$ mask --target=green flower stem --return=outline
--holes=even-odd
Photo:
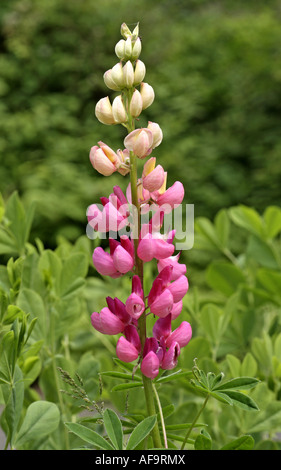
[[[132,151],[130,153],[130,178],[131,186],[132,204],[134,212],[133,217],[134,215],[133,225],[134,229],[132,234],[134,242],[135,262],[135,274],[139,276],[143,288],[143,261],[137,256],[137,251],[139,239],[140,227],[140,207],[138,199],[137,182],[138,182],[137,171],[137,158]],[[149,416],[156,415],[156,410],[154,400],[153,387],[152,380],[142,374],[142,378],[148,414]],[[142,348],[143,350],[146,338],[146,316],[144,311],[138,321],[139,332]],[[128,115],[128,121],[127,128],[129,133],[133,131],[135,127],[134,124],[134,120],[130,114],[129,109],[129,105],[132,93],[129,89],[125,99]],[[162,444],[158,424],[157,421],[151,433],[153,441],[155,447],[162,448]]]
[[[209,393],[206,397],[204,402],[202,406],[197,414],[194,419],[186,435],[182,445],[181,448],[181,450],[183,450],[193,429],[195,427],[196,423],[198,420],[206,405],[210,396]]]

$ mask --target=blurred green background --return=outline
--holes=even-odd
[[[0,0],[0,190],[5,199],[16,189],[26,205],[37,200],[36,218],[32,231],[48,246],[54,247],[59,234],[72,241],[85,232],[87,206],[110,193],[114,184],[119,184],[124,190],[128,181],[117,174],[109,178],[100,177],[91,167],[88,156],[90,147],[101,139],[114,148],[122,148],[126,130],[121,126],[104,126],[95,119],[94,105],[102,96],[115,96],[103,83],[103,73],[118,62],[113,48],[120,37],[120,24],[125,21],[130,27],[139,22],[143,47],[141,57],[147,68],[146,81],[154,87],[156,96],[154,104],[143,113],[139,124],[145,126],[148,120],[157,121],[163,130],[165,140],[153,153],[169,173],[168,186],[178,179],[184,183],[186,192],[185,203],[195,204],[195,216],[206,216],[212,219],[219,209],[242,203],[262,211],[270,204],[281,205],[281,60],[281,2],[276,0],[261,1],[199,0],[140,0],[136,2],[129,0]]]

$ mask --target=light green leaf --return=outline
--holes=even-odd
[[[135,383],[119,384],[113,387],[111,391],[122,391],[129,390],[134,388],[138,388],[143,386],[142,382],[133,382]]]
[[[156,423],[156,416],[150,416],[146,418],[140,423],[139,423],[130,436],[126,448],[126,450],[131,450],[135,449],[140,442],[147,437],[154,427]]]
[[[220,450],[252,450],[255,444],[253,437],[249,435],[245,435],[240,437],[239,438],[232,441],[221,448]]]
[[[115,448],[121,450],[122,450],[123,446],[123,436],[122,425],[119,418],[116,413],[109,409],[106,409],[103,415],[104,424],[107,434]]]
[[[260,382],[258,379],[250,377],[239,377],[227,381],[221,384],[219,384],[213,389],[222,391],[225,390],[239,389],[243,390],[250,389],[254,387]]]
[[[263,215],[263,216],[265,223],[265,228],[267,237],[271,238],[271,239],[276,237],[281,230],[281,211],[280,207],[276,206],[271,206],[267,207]]]
[[[49,435],[56,430],[59,424],[60,418],[60,413],[58,407],[53,403],[45,401],[38,401],[31,403],[28,408],[23,422],[18,434],[16,438],[15,445],[18,448],[25,444],[29,443],[33,441],[40,440],[44,437]]]
[[[212,448],[212,441],[209,435],[204,433],[205,432],[201,432],[196,438],[194,444],[194,449],[197,450],[211,450]]]
[[[248,411],[259,411],[259,408],[253,399],[252,399],[247,395],[241,392],[233,390],[224,390],[224,392],[223,393],[227,395],[232,401],[234,405],[238,406],[238,407]]]
[[[96,447],[106,450],[114,450],[114,448],[101,436],[99,434],[83,425],[76,423],[67,422],[65,424],[70,431],[82,439],[82,440],[87,442]]]
[[[228,296],[230,296],[235,293],[239,286],[245,282],[245,278],[243,273],[238,267],[234,265],[229,262],[223,262],[217,261],[210,264],[207,269],[206,274],[206,278],[208,283],[213,290],[219,291]]]
[[[245,229],[251,233],[260,237],[264,237],[265,232],[261,217],[255,209],[242,205],[238,205],[240,206],[230,208],[229,211],[230,216],[234,223],[240,227]]]

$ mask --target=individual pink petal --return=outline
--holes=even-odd
[[[136,327],[135,326],[130,324],[125,327],[124,332],[126,339],[132,344],[133,344],[139,353],[141,352],[141,343],[139,335]]]
[[[132,318],[136,319],[136,320],[141,316],[145,309],[145,305],[143,300],[141,297],[134,293],[133,293],[127,298],[126,303],[126,309]]]
[[[171,311],[173,307],[174,299],[173,301],[173,296],[169,289],[167,287],[149,306],[152,313],[162,318],[167,316]]]
[[[166,339],[170,336],[171,332],[171,314],[168,314],[167,316],[163,318],[159,318],[155,323],[153,327],[153,335],[158,341],[162,338]]]
[[[157,265],[159,273],[167,266],[172,266],[172,274],[171,281],[175,280],[179,277],[184,274],[186,274],[186,265],[178,262],[179,257],[179,253],[178,255],[168,257],[164,259],[159,260]]]
[[[143,178],[143,187],[150,192],[152,192],[158,190],[163,185],[165,178],[165,173],[163,168],[161,165],[157,165],[156,168],[149,173],[145,176]]]
[[[167,339],[166,341],[166,345],[169,349],[173,342],[177,342],[178,343],[180,347],[182,347],[186,346],[189,342],[192,336],[192,330],[191,326],[187,321],[183,321],[179,326],[179,327],[174,330]]]
[[[156,354],[152,351],[150,351],[143,359],[141,365],[141,372],[147,377],[151,379],[154,379],[159,373],[159,360]]]
[[[147,238],[143,238],[139,243],[138,248],[138,256],[145,262],[149,262],[154,258],[158,259],[165,258],[172,255],[174,251],[174,246],[168,243],[164,240],[155,238],[148,236]]]
[[[175,183],[162,194],[157,198],[157,204],[161,206],[164,205],[168,205],[172,207],[170,208],[174,208],[177,206],[182,203],[184,196],[184,188],[182,183],[178,181],[175,182]]]
[[[178,361],[178,357],[180,354],[180,347],[178,343],[177,342],[173,342],[167,352],[166,350],[162,361],[161,368],[166,370],[170,370],[176,367]]]
[[[134,275],[132,279],[132,292],[136,294],[142,298],[143,298],[143,291],[141,281],[138,275]]]
[[[139,353],[135,346],[122,336],[118,339],[116,347],[116,353],[119,359],[124,362],[131,362],[137,359],[139,355]]]
[[[114,311],[115,314],[125,325],[129,324],[131,320],[131,318],[126,309],[126,307],[125,305],[121,300],[116,297],[114,299],[114,310],[112,308],[111,311]]]
[[[118,277],[119,275],[115,267],[112,259],[109,253],[105,252],[101,247],[96,247],[93,253],[93,263],[98,272],[102,275],[108,275],[112,277]]]
[[[172,320],[176,319],[180,314],[182,310],[183,306],[183,303],[181,299],[179,302],[175,303],[174,304],[171,312]]]
[[[123,274],[128,272],[131,271],[134,265],[134,261],[131,255],[120,245],[118,246],[117,246],[113,254],[113,262],[115,267],[117,271]]]
[[[188,281],[187,277],[185,275],[181,275],[178,279],[174,281],[170,284],[169,289],[173,296],[174,302],[176,303],[180,301],[186,294],[189,288]]]
[[[101,313],[93,312],[91,316],[91,322],[94,328],[98,331],[104,334],[113,335],[121,333],[124,329],[125,326],[122,321],[111,312],[108,307],[106,307],[101,310]]]

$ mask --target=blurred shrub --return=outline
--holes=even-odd
[[[1,30],[0,37],[0,116],[1,130],[0,143],[1,161],[0,184],[2,194],[6,197],[17,189],[25,202],[38,201],[35,231],[47,244],[55,246],[55,236],[61,234],[72,240],[84,232],[86,207],[101,195],[107,195],[115,183],[125,186],[128,182],[117,177],[102,179],[92,170],[88,158],[89,148],[101,139],[116,149],[122,146],[123,130],[118,127],[109,130],[95,119],[94,106],[98,99],[107,94],[114,96],[105,86],[102,78],[104,71],[116,63],[114,45],[120,37],[119,29],[122,22],[139,23],[143,44],[142,59],[147,67],[146,80],[155,88],[156,100],[141,119],[140,125],[146,125],[147,119],[159,122],[164,132],[164,141],[155,154],[169,172],[169,183],[181,178],[186,187],[186,202],[195,204],[196,215],[213,216],[220,208],[241,203],[248,204],[262,210],[269,204],[280,204],[280,112],[281,76],[277,58],[281,36],[280,23],[280,1],[244,2],[197,0],[172,2],[139,0],[136,9],[129,0],[107,0],[103,2],[64,0],[10,0],[1,2],[0,17]]]

